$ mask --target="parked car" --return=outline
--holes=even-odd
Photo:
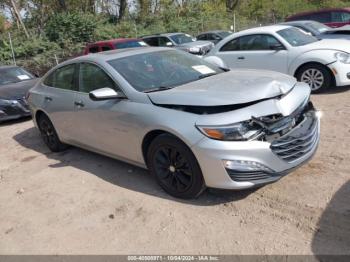
[[[149,47],[124,51],[118,50],[75,58],[57,66],[47,73],[37,86],[30,90],[29,103],[34,117],[34,121],[48,147],[54,152],[63,150],[66,144],[74,145],[134,164],[149,169],[164,190],[175,197],[188,198],[196,197],[207,187],[230,189],[245,189],[276,181],[311,158],[315,152],[319,141],[319,120],[310,100],[310,88],[306,83],[299,83],[292,77],[275,72],[251,70],[223,70],[197,57],[182,51],[169,48],[153,48]]]
[[[299,29],[294,27],[282,25],[275,25],[245,30],[227,37],[214,47],[207,56],[220,58],[226,66],[234,68],[242,68],[263,69],[276,71],[288,74],[296,77],[299,81],[308,83],[313,92],[319,92],[332,86],[343,86],[350,85],[350,46],[349,41],[328,39],[320,40],[310,35],[306,34]]]
[[[216,44],[223,39],[232,34],[232,32],[230,31],[219,30],[216,30],[212,31],[204,32],[200,34],[195,38],[198,40],[210,41],[215,44]]]
[[[0,66],[0,122],[8,120],[17,119],[23,117],[30,116],[30,112],[25,96],[29,89],[33,87],[36,83],[38,79],[33,75],[22,68],[17,66]]]
[[[151,46],[168,47],[174,47],[181,50],[186,51],[193,54],[201,56],[209,52],[214,45],[214,44],[209,41],[196,41],[196,39],[189,34],[179,33],[168,33],[164,34],[160,34],[141,37],[147,44]]]
[[[307,21],[295,21],[282,23],[280,24],[286,25],[293,26],[298,28],[309,34],[310,34],[320,39],[343,39],[350,40],[350,26],[345,26],[337,28],[332,28],[325,25],[321,23],[315,21],[311,21],[305,20]]]
[[[140,47],[144,47],[148,45],[141,39],[133,38],[117,38],[119,39],[114,39],[110,40],[100,41],[93,43],[88,43],[84,51],[84,54],[94,53],[112,50],[115,49],[131,48]]]
[[[287,22],[291,21],[304,20],[312,20],[317,21],[321,23],[323,23],[331,27],[340,27],[345,25],[350,24],[350,8],[334,8],[332,9],[324,9],[316,11],[306,12],[301,13],[291,16],[286,19]]]

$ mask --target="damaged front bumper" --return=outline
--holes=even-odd
[[[199,161],[206,183],[207,187],[226,189],[244,189],[274,182],[309,161],[316,151],[320,137],[320,120],[316,112],[313,108],[309,108],[303,114],[303,119],[290,130],[281,136],[268,141],[251,141],[241,142],[219,141],[207,138],[204,139],[193,148],[195,154]]]
[[[31,115],[31,113],[28,105],[25,99],[18,99],[14,100],[0,100],[0,122],[16,119],[23,117],[27,117]]]

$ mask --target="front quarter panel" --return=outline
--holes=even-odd
[[[309,63],[319,63],[325,65],[327,65],[336,61],[336,60],[333,55],[337,52],[334,50],[313,50],[309,51],[306,51],[299,54],[296,54],[293,59],[291,55],[291,60],[288,72],[291,75],[295,75],[296,72],[298,68],[304,64]]]

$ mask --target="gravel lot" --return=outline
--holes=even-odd
[[[328,94],[316,95],[312,98],[317,108],[323,111],[321,144],[315,158],[306,165],[278,182],[256,190],[236,192],[211,191],[192,201],[180,201],[165,194],[146,171],[121,162],[73,147],[64,153],[51,153],[43,143],[31,120],[16,121],[0,125],[0,254],[233,254],[350,254],[350,88],[338,88]]]

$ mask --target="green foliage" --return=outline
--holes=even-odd
[[[5,24],[6,20],[1,14],[0,17],[0,33],[6,32],[5,31]]]
[[[96,25],[96,18],[92,14],[86,13],[58,13],[49,19],[45,27],[45,31],[46,35],[50,41],[58,43],[62,47],[64,47],[67,41],[74,43],[88,42],[92,40],[95,31]]]

